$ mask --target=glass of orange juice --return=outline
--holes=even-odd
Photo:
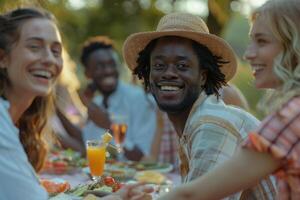
[[[113,134],[114,140],[120,154],[123,150],[123,145],[125,138],[127,130],[127,125],[126,121],[127,117],[123,115],[115,115],[115,114],[111,116],[112,121],[111,128],[110,128]]]
[[[127,123],[127,116],[125,115],[112,114],[111,117],[112,123],[110,129],[112,131],[115,143],[119,154],[118,155],[118,160],[122,161],[125,160],[126,160],[124,154],[123,144],[125,140],[127,129],[128,128]]]
[[[87,158],[90,170],[91,175],[93,180],[98,181],[100,180],[102,175],[104,171],[104,167],[106,159],[106,144],[101,142],[100,140],[88,140],[86,143]]]

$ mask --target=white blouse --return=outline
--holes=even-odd
[[[0,97],[0,199],[27,200],[41,200],[48,199],[48,194],[39,183],[38,177],[36,175],[35,171],[29,161],[21,143],[19,139],[19,132],[18,128],[14,125],[8,111],[9,106],[9,102]]]

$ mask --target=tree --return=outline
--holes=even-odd
[[[208,14],[207,21],[208,27],[210,28],[210,32],[217,35],[220,35],[230,20],[232,13],[232,11],[230,7],[231,3],[234,0],[221,0],[223,1],[217,0],[208,0],[209,16]]]

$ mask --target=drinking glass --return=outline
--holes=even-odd
[[[119,155],[119,159],[124,159],[124,152],[123,145],[128,127],[126,122],[127,118],[126,116],[122,115],[118,115],[112,114],[114,115],[111,115],[112,124],[111,125],[111,130],[113,134],[114,139]]]
[[[106,144],[103,143],[99,140],[88,140],[86,143],[87,158],[90,171],[92,178],[95,181],[100,181],[104,170],[104,168],[106,157]]]

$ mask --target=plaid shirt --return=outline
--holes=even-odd
[[[178,137],[176,131],[168,117],[166,113],[162,113],[162,123],[163,123],[161,140],[160,145],[160,152],[158,158],[159,161],[165,163],[171,163],[173,166],[173,171],[177,172],[179,171],[178,150]]]
[[[201,94],[197,101],[195,102],[187,120],[183,133],[179,140],[180,146],[179,152],[180,154],[180,168],[183,182],[188,182],[200,176],[213,168],[218,164],[223,162],[231,157],[235,151],[236,147],[241,143],[242,139],[247,137],[248,132],[257,128],[259,121],[254,117],[248,113],[240,109],[225,105],[224,103],[212,95],[208,96]],[[274,199],[275,194],[275,190],[272,183],[269,179],[265,179],[254,187],[235,194],[226,199],[245,199],[249,200],[256,199],[262,200],[269,199]]]
[[[282,167],[274,174],[277,178],[278,197],[277,198],[281,200],[287,200],[289,199],[296,200],[300,199],[300,96],[293,98],[284,105],[278,111],[266,118],[256,132],[251,133],[246,141],[245,140],[244,146],[248,148],[254,149],[260,152],[270,152],[274,157],[282,160]]]

